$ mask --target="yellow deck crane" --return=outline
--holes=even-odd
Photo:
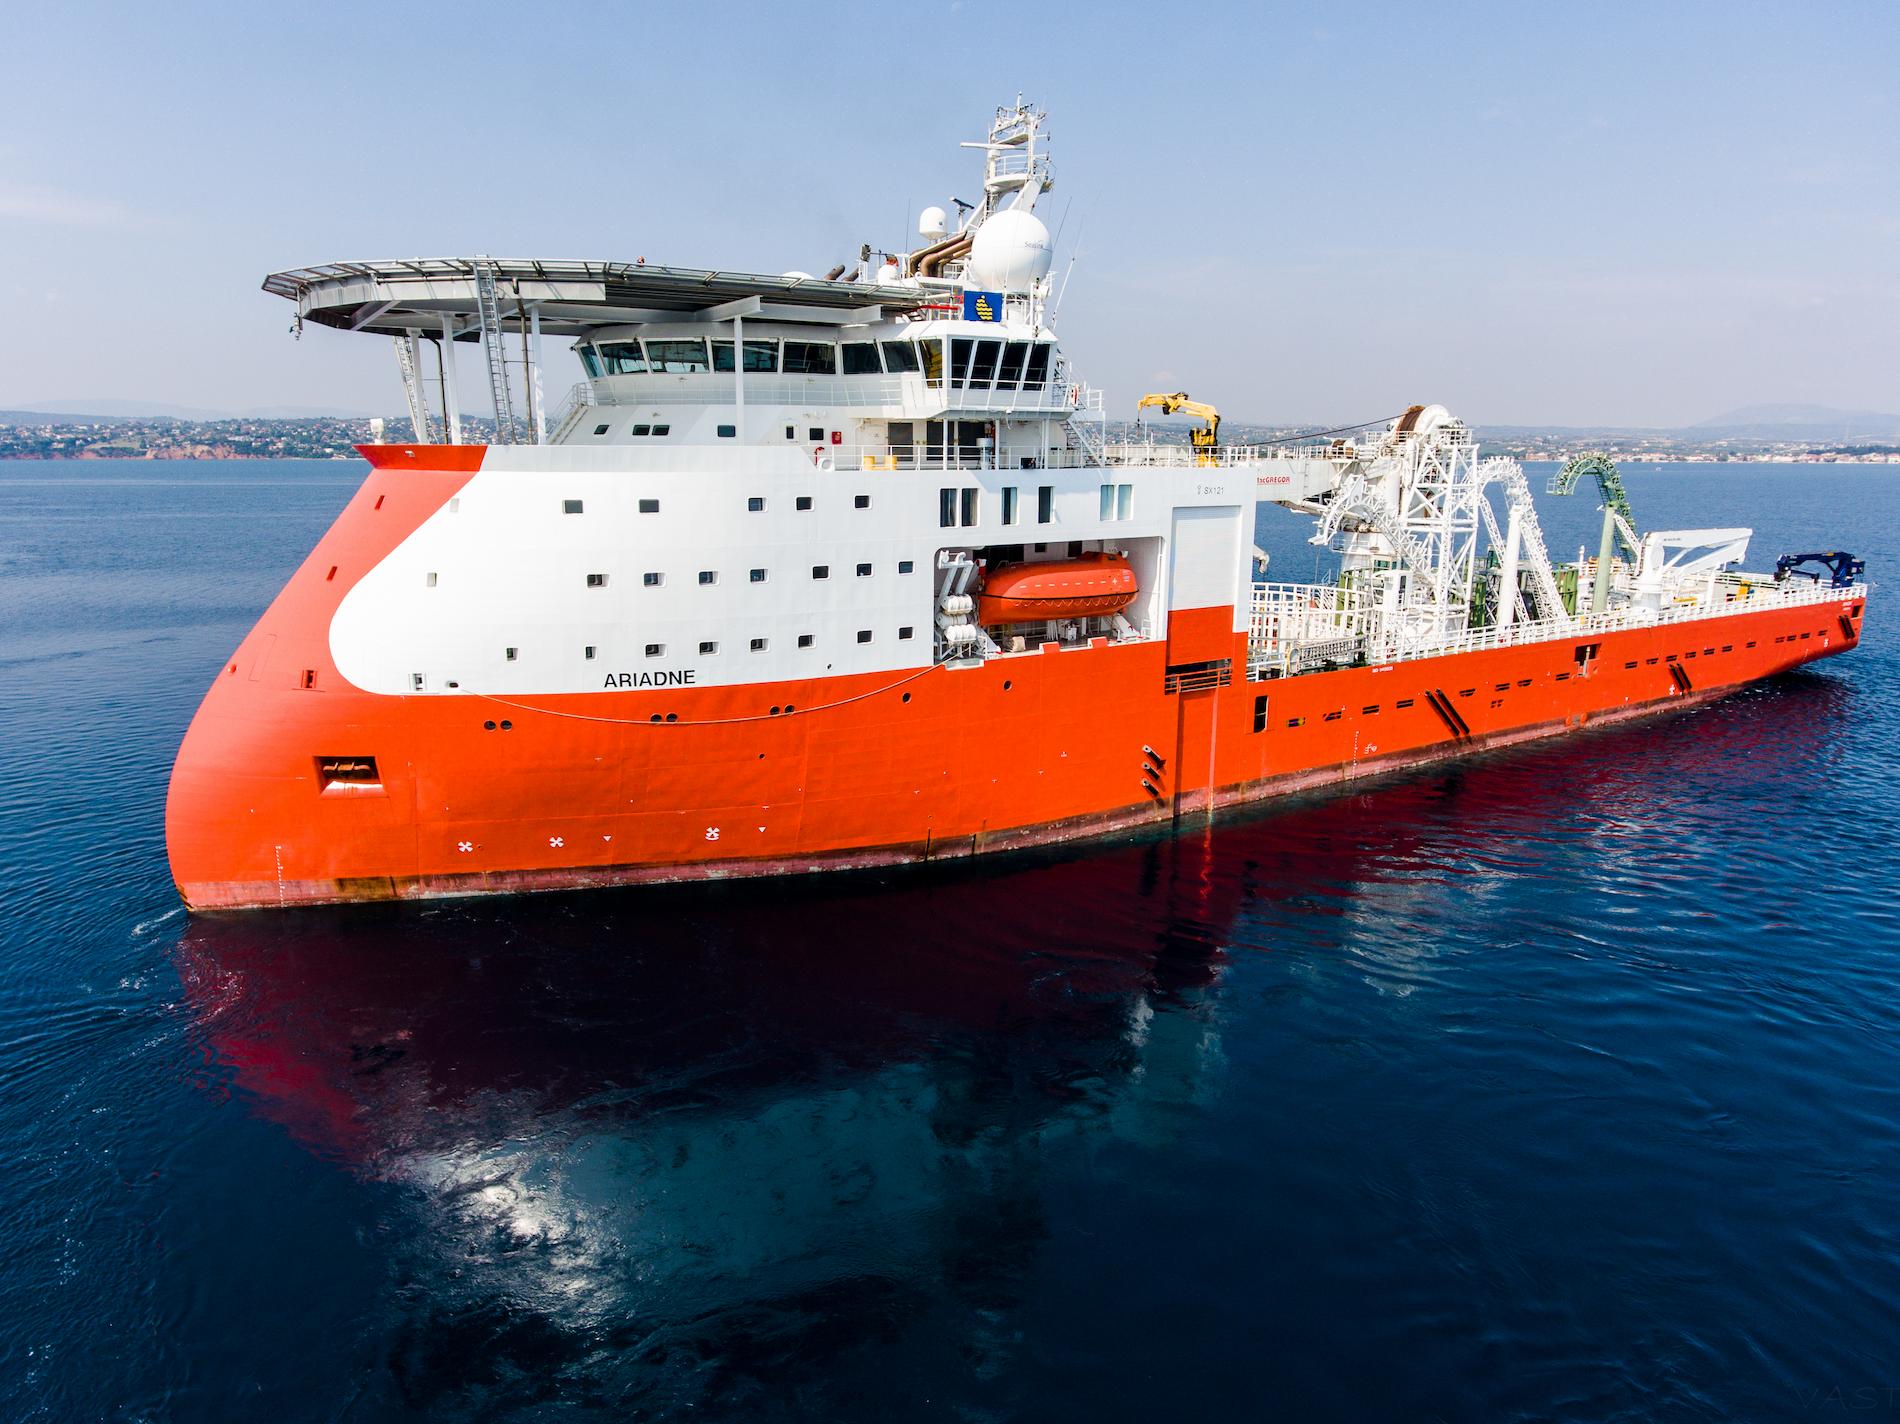
[[[1159,407],[1162,415],[1186,414],[1200,419],[1205,424],[1189,429],[1189,441],[1196,453],[1196,464],[1210,465],[1216,462],[1220,416],[1215,406],[1191,400],[1185,391],[1170,394],[1154,393],[1145,395],[1138,401],[1137,414],[1149,407]]]

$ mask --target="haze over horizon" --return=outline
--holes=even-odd
[[[1037,27],[985,0],[884,13],[833,7],[740,7],[714,37],[697,12],[570,5],[537,41],[513,7],[426,5],[400,19],[350,0],[314,28],[285,12],[199,4],[161,13],[84,4],[22,13],[13,24],[17,71],[0,102],[0,245],[13,339],[0,346],[0,409],[98,396],[215,409],[314,407],[394,411],[401,399],[387,343],[312,327],[292,342],[290,306],[257,290],[266,271],[337,260],[424,255],[583,256],[768,272],[824,269],[872,247],[913,246],[917,211],[979,187],[970,141],[1018,90],[1049,111],[1057,186],[1039,208],[1058,233],[1057,274],[1079,253],[1058,324],[1066,349],[1121,415],[1141,390],[1186,388],[1240,419],[1366,419],[1437,400],[1476,424],[1681,427],[1751,404],[1808,403],[1874,411],[1899,408],[1892,332],[1900,327],[1900,118],[1891,91],[1900,31],[1885,5],[1600,7],[1585,11],[1474,5],[1431,20],[1404,6],[1175,7],[1165,28],[1149,7],[1101,6]],[[555,398],[580,368],[551,341],[547,386]],[[527,103],[504,87],[513,64],[531,66]]]

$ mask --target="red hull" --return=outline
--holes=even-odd
[[[1247,644],[1226,607],[1175,613],[1166,640],[1034,653],[973,667],[720,688],[672,688],[497,700],[471,695],[383,697],[346,684],[329,658],[329,622],[347,589],[467,481],[481,454],[474,448],[453,469],[377,469],[218,676],[185,737],[174,771],[167,811],[167,841],[179,894],[197,910],[437,896],[765,874],[929,860],[1074,838],[1681,705],[1855,646],[1865,600],[1857,589],[1839,600],[1596,635],[1599,655],[1581,671],[1570,639],[1270,681],[1243,681]],[[321,790],[320,758],[375,757],[377,783]],[[1169,666],[1232,657],[1227,686],[1169,677]]]

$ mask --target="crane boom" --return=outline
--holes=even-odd
[[[1137,404],[1137,412],[1152,407],[1158,407],[1163,415],[1184,414],[1200,419],[1205,424],[1190,429],[1189,435],[1190,445],[1199,453],[1200,463],[1210,463],[1214,458],[1213,452],[1218,446],[1218,433],[1221,418],[1217,409],[1209,404],[1192,400],[1185,392],[1170,393],[1153,393],[1142,396]]]

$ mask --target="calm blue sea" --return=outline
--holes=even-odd
[[[1705,708],[1234,817],[1183,840],[1135,839],[937,874],[188,921],[168,883],[160,823],[169,761],[202,688],[355,484],[354,464],[0,464],[0,1417],[9,1420],[1401,1420],[1725,1420],[1900,1416],[1900,766],[1900,611],[1876,594],[1862,650]],[[1900,580],[1900,469],[1705,465],[1628,471],[1643,525],[1755,525],[1757,567],[1785,549],[1845,545]],[[1545,510],[1559,553],[1592,539],[1594,501],[1585,493]],[[1281,578],[1311,567],[1291,519],[1262,519]]]

